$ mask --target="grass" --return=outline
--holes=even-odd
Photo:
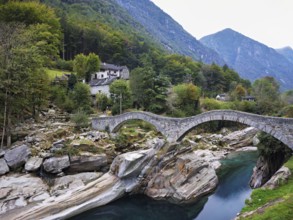
[[[274,201],[278,199],[283,199],[283,201],[277,203],[265,209],[264,210],[249,217],[247,217],[244,219],[259,220],[293,220],[293,176],[292,174],[288,181],[288,182],[282,184],[277,188],[272,190],[268,189],[257,189],[252,192],[251,199],[246,201],[246,206],[242,209],[242,213],[252,211],[266,204]],[[291,173],[293,173],[293,157],[291,157],[289,161],[284,165],[291,170]]]
[[[57,76],[59,77],[66,73],[70,73],[70,72],[62,70],[52,69],[46,69],[46,71],[48,75],[50,80],[55,80],[53,79]]]

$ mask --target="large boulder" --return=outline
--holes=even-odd
[[[149,156],[153,150],[149,149],[150,150],[143,150],[132,152],[122,154],[117,156],[112,163],[110,169],[110,173],[111,173],[117,176],[121,179],[125,178],[138,177],[138,176],[149,161]]]
[[[4,156],[5,160],[6,160],[7,164],[11,169],[15,169],[20,167],[24,165],[29,158],[29,157],[31,154],[31,152],[28,146],[26,145],[22,145],[17,147],[16,147],[7,151]]]
[[[0,159],[0,175],[7,174],[5,173],[9,172],[9,167],[7,165],[6,161],[4,159]]]
[[[75,156],[71,156],[70,159],[70,167],[68,171],[69,172],[75,173],[79,172],[98,171],[99,171],[103,168],[108,165],[107,157],[106,154],[90,155],[88,155],[84,154],[86,155]]]
[[[205,161],[200,158],[193,152],[181,155],[177,157],[163,163],[163,166],[160,170],[159,167],[155,168],[152,173],[149,177],[150,179],[144,192],[147,195],[155,199],[162,199],[167,200],[171,202],[178,203],[188,203],[196,201],[204,195],[214,190],[217,186],[218,180],[215,170]]]
[[[70,166],[70,161],[68,156],[65,156],[61,157],[53,157],[45,160],[43,164],[44,169],[46,172],[56,174],[62,172],[62,171]]]
[[[32,157],[26,162],[25,166],[25,170],[29,172],[33,172],[39,169],[41,166],[43,162],[43,158],[37,157]]]

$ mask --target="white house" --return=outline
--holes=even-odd
[[[110,95],[109,88],[110,84],[114,81],[118,79],[123,79],[128,80],[129,78],[129,71],[127,67],[125,66],[117,66],[113,64],[102,63],[100,69],[100,71],[93,74],[92,73],[90,84],[89,82],[91,89],[91,95],[93,96],[97,94],[98,93],[103,93],[107,95],[108,96]]]

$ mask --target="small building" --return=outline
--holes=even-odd
[[[247,95],[249,96],[244,96],[240,99],[243,101],[256,101],[256,98],[253,96],[251,96]]]
[[[91,75],[91,80],[89,84],[91,88],[91,95],[94,96],[98,93],[103,93],[107,95],[108,96],[110,96],[109,87],[112,82],[118,79],[123,79],[128,80],[129,78],[129,71],[127,67],[125,66],[117,66],[113,64],[102,63],[100,69],[100,71],[95,73]]]
[[[221,94],[218,94],[216,97],[217,100],[222,101],[229,101],[230,99],[229,95],[225,93]]]

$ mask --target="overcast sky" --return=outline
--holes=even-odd
[[[230,28],[266,45],[275,48],[279,48],[287,46],[291,46],[293,49],[293,0],[151,0],[164,11],[180,24],[182,25],[184,29],[198,39],[204,36],[217,32],[226,28]]]

